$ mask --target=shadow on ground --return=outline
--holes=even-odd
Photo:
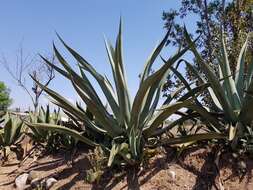
[[[0,169],[0,178],[9,179],[4,181],[0,180],[1,184],[0,188],[9,189],[13,189],[13,183],[16,176],[23,172],[36,171],[40,173],[42,178],[53,177],[59,181],[53,187],[53,189],[65,190],[66,189],[77,189],[108,190],[113,189],[117,190],[134,189],[134,190],[145,189],[151,190],[152,189],[192,189],[196,190],[209,189],[222,189],[224,186],[227,189],[253,189],[252,173],[253,167],[253,161],[247,157],[240,157],[234,158],[230,152],[223,152],[219,158],[219,163],[217,167],[217,158],[218,148],[197,147],[184,151],[177,160],[175,150],[171,148],[165,148],[165,152],[157,155],[153,158],[151,158],[150,163],[139,170],[135,168],[128,168],[124,171],[117,169],[109,169],[105,170],[99,183],[89,184],[84,181],[86,178],[86,171],[90,169],[91,165],[87,156],[87,150],[79,150],[74,157],[74,163],[71,162],[72,152],[61,152],[54,155],[44,156],[32,165],[26,164],[18,169],[18,163],[9,163]],[[174,181],[170,179],[168,175],[169,171],[175,171],[177,177]],[[245,161],[246,169],[237,164]]]

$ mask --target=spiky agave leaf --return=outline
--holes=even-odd
[[[210,133],[205,133],[189,135],[181,137],[175,138],[166,139],[161,142],[161,144],[172,145],[188,143],[193,143],[199,141],[207,140],[220,139],[227,139],[227,136],[225,134],[213,132],[208,132]]]
[[[198,52],[186,29],[185,30],[185,36],[187,41],[191,48],[191,50],[195,56],[200,65],[200,66],[208,79],[208,82],[210,82],[211,86],[212,89],[219,102],[219,103],[222,107],[226,116],[226,119],[231,121],[236,123],[237,117],[235,113],[231,104],[232,102],[228,99],[224,90],[220,83],[219,78],[218,80],[215,74],[215,73],[211,67],[203,60],[201,56]],[[228,74],[225,76],[228,76],[229,72]]]
[[[80,133],[77,132],[77,131],[70,129],[69,128],[58,125],[49,124],[43,123],[26,123],[26,125],[36,128],[38,128],[44,130],[55,131],[63,134],[66,135],[72,136],[74,138],[78,141],[80,141],[91,146],[96,146],[99,145],[89,139],[85,137]]]

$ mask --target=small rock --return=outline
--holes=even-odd
[[[238,158],[238,154],[236,153],[232,153],[233,158]]]
[[[15,179],[15,184],[18,190],[22,190],[26,188],[26,186],[29,174],[25,173],[24,173],[20,175]]]
[[[54,185],[57,181],[55,178],[50,178],[46,180],[46,189],[48,189]]]
[[[173,182],[174,181],[176,180],[176,173],[173,171],[169,171],[168,174],[171,178]]]

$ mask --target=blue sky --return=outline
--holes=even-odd
[[[75,0],[71,1],[63,0],[45,0],[41,1],[27,0],[9,0],[1,2],[0,13],[0,21],[1,25],[0,34],[0,54],[5,55],[10,62],[15,62],[16,52],[21,41],[26,53],[33,54],[39,53],[44,54],[48,54],[52,49],[52,41],[55,41],[66,57],[69,58],[56,38],[55,31],[59,33],[67,43],[90,61],[99,72],[110,75],[110,68],[107,59],[103,39],[103,34],[114,42],[118,28],[120,15],[123,19],[123,23],[124,57],[130,91],[131,95],[134,95],[138,86],[138,75],[142,70],[144,64],[149,54],[157,43],[162,38],[165,33],[163,26],[162,15],[163,10],[167,10],[179,7],[180,1],[164,0],[128,0],[126,1],[112,0],[103,1],[99,0]],[[16,84],[6,71],[2,65],[0,65],[0,81],[4,81],[11,90],[11,96],[14,101],[12,107],[16,107],[27,108],[31,103],[28,97]],[[51,85],[52,88],[68,98],[74,100],[78,99],[69,83],[58,75]],[[192,31],[194,22],[192,18],[185,21],[189,30]],[[173,54],[174,49],[167,48],[162,52],[165,57]],[[45,102],[45,97],[42,101]]]

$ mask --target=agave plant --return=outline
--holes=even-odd
[[[220,127],[215,130],[226,131],[230,141],[233,141],[233,144],[237,144],[238,138],[244,136],[246,131],[250,131],[249,127],[252,122],[253,118],[253,83],[252,79],[253,73],[253,64],[251,59],[249,64],[246,62],[246,58],[247,48],[249,44],[249,39],[251,35],[250,33],[241,49],[237,62],[236,71],[234,75],[231,71],[227,52],[224,35],[221,31],[221,45],[220,52],[217,56],[218,70],[219,76],[218,78],[215,71],[203,60],[201,56],[198,52],[193,41],[191,39],[186,30],[185,31],[185,36],[190,48],[204,73],[204,77],[197,71],[192,67],[190,63],[184,60],[189,69],[193,72],[202,84],[200,85],[207,85],[210,97],[212,101],[214,106],[214,110],[209,110],[209,113],[213,112],[213,114],[216,114],[216,120],[220,123]],[[199,105],[200,108],[204,106]]]
[[[27,134],[33,141],[34,142],[38,144],[44,145],[48,148],[53,150],[61,148],[70,148],[74,146],[75,142],[75,140],[70,136],[51,131],[45,130],[40,128],[36,128],[30,125],[27,126],[31,129],[29,130],[28,130]],[[29,114],[29,122],[32,123],[43,123],[55,125],[62,125],[61,117],[59,108],[58,110],[54,109],[54,110],[51,114],[49,105],[47,105],[45,110],[42,106],[40,107],[38,114],[37,112]]]
[[[0,130],[0,149],[3,153],[3,157],[5,161],[6,160],[12,148],[13,149],[18,149],[20,148],[18,145],[21,140],[22,136],[23,123],[19,117],[10,113],[7,113],[2,117],[1,122],[2,127]]]
[[[75,130],[56,125],[41,123],[34,124],[30,123],[28,125],[37,128],[52,130],[68,134],[83,142],[95,147],[99,144],[110,153],[108,163],[110,167],[117,157],[129,164],[137,164],[141,162],[144,149],[150,143],[150,138],[155,136],[156,132],[160,129],[164,121],[181,108],[193,106],[197,96],[193,94],[182,101],[173,101],[169,104],[163,105],[158,109],[160,95],[164,81],[170,71],[171,66],[188,50],[188,47],[178,51],[175,55],[171,57],[155,72],[151,72],[151,68],[166,42],[168,35],[167,33],[162,41],[156,47],[148,59],[142,73],[139,88],[132,102],[129,95],[122,55],[122,31],[120,22],[119,32],[116,41],[115,47],[105,39],[105,44],[114,80],[114,85],[104,76],[98,73],[91,64],[63,41],[59,35],[57,35],[65,47],[76,60],[81,74],[77,73],[63,57],[55,46],[53,46],[55,54],[64,69],[53,64],[42,56],[42,58],[47,64],[53,68],[71,82],[74,88],[94,117],[92,121],[85,111],[74,105],[58,93],[44,86],[34,79],[53,99],[53,102],[60,107],[72,118],[84,124],[84,132],[79,132]],[[102,90],[111,111],[108,110],[88,78],[87,73],[95,79]],[[84,135],[85,131],[91,130],[104,137],[105,141],[101,142],[95,141]],[[183,139],[171,139],[170,143],[181,143],[190,140],[183,137]],[[203,138],[201,133],[197,138],[190,137],[191,140],[197,140]]]

